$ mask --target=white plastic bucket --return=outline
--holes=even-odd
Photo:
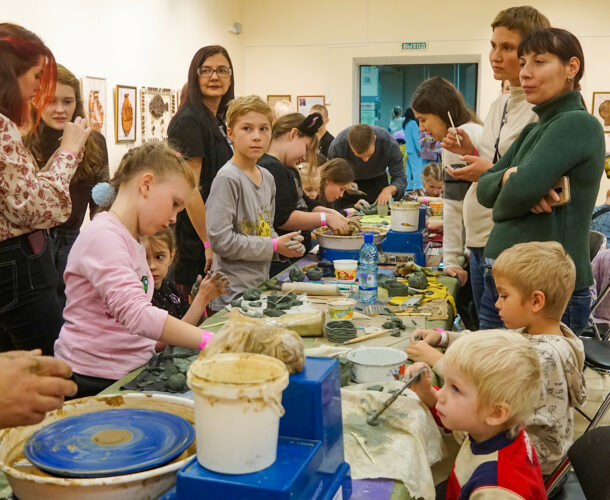
[[[275,462],[277,448],[279,421],[284,412],[281,402],[282,392],[288,384],[288,370],[283,362],[273,357],[258,354],[240,353],[224,353],[196,360],[188,370],[187,383],[194,393],[197,460],[203,467],[216,472],[228,474],[245,474],[263,470]]]
[[[391,347],[361,347],[347,353],[347,359],[353,363],[352,370],[352,379],[358,383],[364,383],[375,382],[383,380],[393,380],[399,372],[400,368],[407,361],[407,356],[405,352]]]
[[[413,232],[418,229],[419,221],[419,203],[406,201],[401,201],[391,203],[391,229],[400,232]]]

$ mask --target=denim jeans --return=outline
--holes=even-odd
[[[483,276],[483,283],[484,287],[483,294],[481,298],[479,313],[479,329],[487,329],[504,328],[504,324],[500,318],[498,310],[495,305],[498,299],[498,294],[492,274],[492,265],[484,261],[482,262]]]
[[[58,227],[50,230],[51,237],[53,248],[53,257],[58,276],[57,291],[58,299],[62,312],[66,302],[64,275],[67,263],[69,253],[80,231],[77,229],[66,229]]]
[[[578,336],[588,324],[588,320],[591,306],[591,298],[589,289],[585,288],[573,292],[561,320],[565,324]],[[484,290],[479,317],[479,324],[481,329],[504,328],[503,322],[500,319],[498,311],[494,305],[498,298],[498,293],[496,289],[492,274],[492,266],[487,263],[484,267]]]
[[[484,250],[484,247],[469,247],[470,255],[470,263],[469,270],[472,290],[473,298],[477,314],[479,315],[481,301],[484,290],[484,270],[485,262],[483,254]]]
[[[591,296],[589,288],[584,288],[586,289],[575,290],[570,299],[561,320],[564,323],[578,336],[587,327],[591,308]]]
[[[25,350],[40,348],[45,355],[53,355],[53,346],[61,328],[63,320],[57,297],[57,273],[53,262],[52,247],[48,234],[40,235],[41,248],[36,252],[32,249],[26,234],[0,242],[0,352],[18,349]]]

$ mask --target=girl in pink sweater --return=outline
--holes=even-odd
[[[162,143],[152,143],[130,150],[124,157],[108,189],[101,193],[94,187],[94,200],[101,206],[110,206],[110,210],[98,214],[84,229],[76,240],[69,256],[65,274],[66,292],[65,322],[55,345],[55,356],[70,364],[79,388],[78,397],[96,394],[131,371],[145,364],[154,353],[155,343],[160,340],[172,345],[203,349],[213,334],[168,315],[167,311],[154,307],[151,303],[154,287],[154,281],[147,263],[145,249],[141,242],[141,236],[154,234],[176,222],[176,214],[184,208],[195,187],[195,180],[189,166],[173,149]],[[206,287],[207,302],[225,293],[227,283],[208,278],[202,285]]]

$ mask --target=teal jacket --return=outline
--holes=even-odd
[[[493,209],[493,218],[495,223],[485,248],[485,257],[496,258],[501,252],[517,243],[532,241],[556,241],[562,244],[576,265],[576,291],[593,284],[589,253],[589,228],[602,174],[604,170],[605,146],[603,130],[598,120],[586,110],[582,103],[580,91],[570,91],[533,108],[540,122],[528,124],[502,158],[490,169],[480,176],[477,188],[477,198],[482,205]],[[551,213],[535,214],[530,211],[564,174],[569,178],[571,199],[568,204],[553,208]],[[519,167],[502,187],[501,182],[504,172],[513,165]]]

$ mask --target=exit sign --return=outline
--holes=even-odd
[[[427,47],[427,42],[403,42],[402,45],[402,50],[427,50],[428,46]]]

